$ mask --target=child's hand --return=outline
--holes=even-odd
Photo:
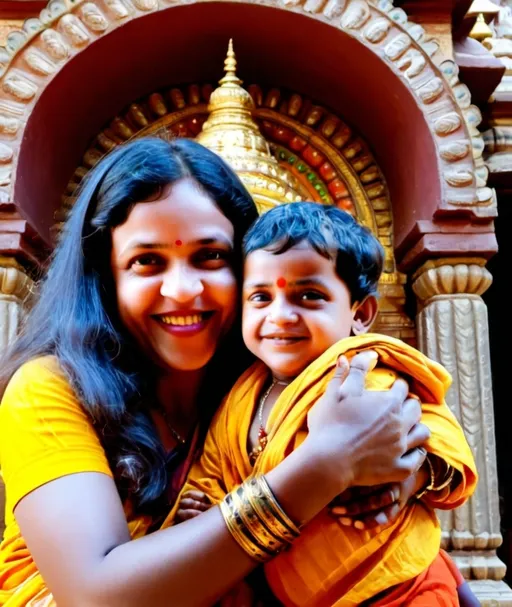
[[[175,519],[176,523],[180,523],[186,520],[193,518],[206,511],[211,507],[211,503],[208,497],[203,492],[190,490],[183,494]]]
[[[386,526],[395,522],[401,512],[413,497],[428,481],[428,476],[424,468],[422,468],[402,482],[370,487],[355,487],[346,491],[335,499],[331,505],[331,513],[338,518],[341,524],[363,530]]]

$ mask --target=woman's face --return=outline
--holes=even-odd
[[[136,340],[145,354],[163,368],[185,371],[200,370],[210,361],[221,339],[231,327],[236,312],[238,288],[231,262],[234,238],[234,228],[209,195],[193,180],[187,178],[165,188],[159,199],[135,205],[124,223],[113,229],[111,261],[120,317],[125,327]]]

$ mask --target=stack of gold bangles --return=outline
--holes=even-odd
[[[439,492],[450,487],[455,477],[456,470],[441,459],[434,457],[430,454],[427,454],[426,461],[429,469],[430,479],[429,483],[416,495],[416,499],[420,499],[428,492]]]
[[[248,555],[260,562],[266,562],[291,544],[299,536],[300,530],[282,509],[273,494],[264,476],[258,476],[250,479],[243,483],[239,488],[228,494],[220,504],[221,511],[229,531],[235,540]]]

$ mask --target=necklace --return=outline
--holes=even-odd
[[[165,407],[160,407],[159,410],[165,422],[167,427],[171,433],[173,437],[179,444],[183,445],[186,443],[186,439],[181,436],[174,428],[169,419],[167,413],[164,408]]]
[[[276,384],[287,386],[288,383],[273,378],[273,379],[269,387],[265,392],[260,399],[257,414],[259,422],[258,439],[258,445],[253,448],[249,455],[249,459],[253,467],[259,455],[260,455],[268,444],[268,436],[263,419],[263,413],[265,404],[268,397]]]

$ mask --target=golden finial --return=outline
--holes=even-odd
[[[220,86],[221,85],[232,83],[240,86],[244,82],[237,77],[236,72],[237,63],[236,58],[233,47],[233,41],[231,38],[229,42],[227,55],[224,64],[225,75],[219,82]]]
[[[500,7],[490,0],[473,0],[473,1],[465,17],[467,19],[476,19],[469,34],[470,37],[480,41],[493,36],[493,32],[489,25],[493,21],[500,11]]]
[[[219,82],[219,87],[212,93],[208,107],[209,116],[196,140],[218,154],[232,166],[253,197],[260,211],[265,210],[280,203],[301,200],[300,187],[293,176],[280,166],[271,153],[269,145],[261,133],[257,124],[253,119],[254,101],[248,92],[241,86],[242,82],[236,74],[237,63],[231,39],[224,65],[225,75]]]

